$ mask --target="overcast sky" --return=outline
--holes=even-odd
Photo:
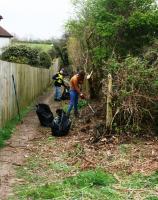
[[[65,22],[72,14],[72,9],[71,0],[0,0],[0,15],[2,15],[4,19],[0,21],[0,25],[4,28],[9,32],[16,35],[21,38],[25,37],[27,38],[31,37],[34,39],[48,39],[54,37],[60,37],[62,34],[64,29],[63,27]]]

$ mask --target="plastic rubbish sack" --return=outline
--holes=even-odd
[[[39,119],[41,125],[47,127],[51,127],[51,125],[53,121],[54,117],[52,111],[51,113],[50,107],[46,104],[37,104],[36,107],[36,113]]]
[[[70,99],[70,95],[69,88],[67,86],[66,89],[65,87],[61,97],[62,100],[69,100]]]
[[[66,114],[62,109],[57,109],[56,112],[58,116],[54,118],[53,122],[51,126],[52,134],[54,136],[60,137],[62,136],[66,136],[68,133],[70,129],[71,125],[71,121]]]

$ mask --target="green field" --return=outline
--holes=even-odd
[[[52,44],[37,43],[22,42],[13,42],[12,45],[25,45],[33,48],[37,48],[42,50],[46,52],[47,52],[52,48]]]

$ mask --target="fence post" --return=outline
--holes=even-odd
[[[112,78],[111,74],[108,74],[108,88],[107,95],[106,110],[106,127],[108,130],[112,130]]]

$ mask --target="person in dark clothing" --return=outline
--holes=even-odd
[[[64,82],[63,77],[64,69],[61,69],[58,73],[53,76],[52,78],[54,81],[55,90],[54,97],[55,102],[56,101],[60,101],[61,99],[62,94],[61,87],[62,86],[66,87],[66,86]]]

